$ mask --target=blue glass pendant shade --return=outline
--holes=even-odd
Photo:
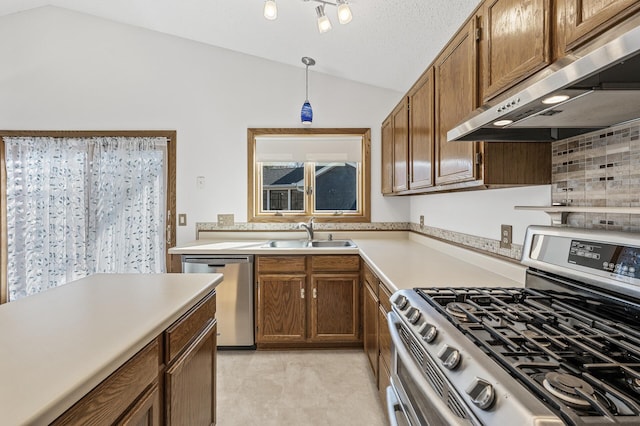
[[[301,118],[302,124],[311,124],[313,120],[313,113],[311,105],[308,100],[305,100],[301,110]]]

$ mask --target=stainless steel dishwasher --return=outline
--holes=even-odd
[[[182,255],[182,267],[183,273],[222,273],[224,277],[222,282],[216,289],[216,315],[218,322],[218,338],[217,342],[218,348],[241,349],[255,349],[254,324],[253,255]]]

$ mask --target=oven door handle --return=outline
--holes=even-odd
[[[460,418],[453,414],[447,405],[434,390],[429,382],[425,379],[424,374],[416,365],[415,361],[405,346],[402,340],[398,330],[401,321],[396,313],[391,310],[387,315],[388,325],[391,336],[393,349],[396,351],[397,356],[401,358],[404,366],[421,389],[426,395],[430,402],[436,409],[440,418],[448,425],[465,426],[473,425],[474,423],[468,420]],[[396,370],[394,365],[393,370]]]
[[[397,413],[401,413],[406,417],[402,409],[401,405],[395,392],[391,386],[386,387],[386,399],[387,409],[389,421],[391,426],[399,426],[397,417]],[[408,424],[408,420],[407,422],[406,419],[404,424]]]

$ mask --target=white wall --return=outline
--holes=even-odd
[[[233,213],[237,222],[247,221],[246,129],[250,127],[299,127],[300,108],[304,99],[304,66],[293,67],[175,37],[112,22],[54,7],[45,7],[0,18],[0,130],[48,130],[177,129],[177,211],[188,215],[188,227],[178,227],[178,243],[194,239],[196,221],[216,221],[218,213]],[[310,68],[310,100],[314,109],[314,127],[366,127],[372,129],[372,221],[407,221],[409,216],[409,198],[383,198],[380,194],[380,123],[403,94],[313,72]],[[205,189],[196,189],[196,176],[206,177]],[[304,53],[320,61],[313,52]]]
[[[425,225],[464,233],[496,240],[500,240],[500,224],[513,225],[513,243],[522,244],[527,226],[532,224],[541,225],[550,225],[550,218],[546,213],[529,211],[515,210],[513,206],[534,206],[551,205],[551,190],[549,185],[515,188],[497,189],[425,195],[411,197],[410,210],[410,222],[419,223],[419,216],[424,215]]]

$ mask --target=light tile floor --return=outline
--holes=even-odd
[[[306,351],[219,351],[217,361],[217,426],[271,425],[317,425],[382,426],[387,425],[383,410],[366,356],[362,350],[312,350]]]

